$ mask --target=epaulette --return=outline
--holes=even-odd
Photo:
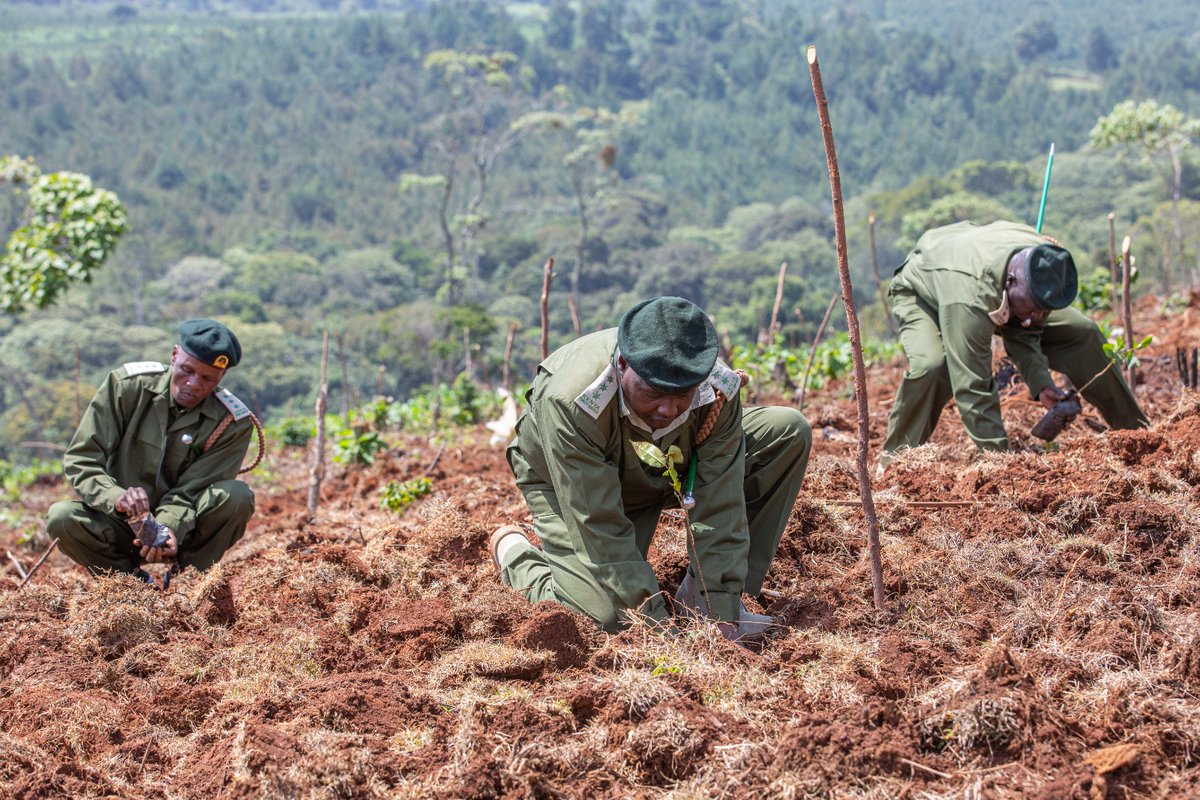
[[[732,398],[740,391],[742,384],[740,376],[733,370],[718,361],[709,376],[709,382],[727,398]]]
[[[128,362],[123,365],[127,377],[136,375],[160,373],[166,371],[166,365],[160,362],[152,361],[142,361],[138,362]]]
[[[226,408],[236,421],[250,416],[251,413],[249,409],[243,402],[230,392],[224,388],[220,388],[213,394]]]

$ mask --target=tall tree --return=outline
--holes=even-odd
[[[1172,204],[1173,232],[1170,256],[1164,259],[1164,288],[1169,293],[1174,260],[1184,251],[1183,235],[1179,212],[1183,174],[1182,153],[1200,133],[1200,119],[1186,117],[1180,110],[1169,104],[1160,105],[1156,100],[1151,99],[1138,103],[1130,99],[1117,104],[1108,115],[1100,119],[1090,133],[1090,143],[1097,148],[1119,148],[1122,153],[1137,152],[1152,164],[1163,180]],[[1194,291],[1196,282],[1194,274],[1189,280]]]
[[[0,259],[0,308],[9,313],[20,313],[30,307],[41,309],[53,305],[73,281],[91,282],[93,270],[99,269],[111,253],[126,226],[126,213],[118,197],[110,191],[94,187],[88,175],[70,172],[42,173],[32,159],[8,156],[0,159],[0,182],[26,188],[25,223],[9,236],[5,253]]]
[[[439,166],[435,175],[405,174],[400,177],[400,191],[406,192],[422,186],[440,189],[438,220],[446,253],[445,282],[447,306],[454,306],[464,298],[466,280],[476,276],[475,237],[488,220],[485,204],[489,185],[497,160],[526,134],[526,129],[513,128],[509,123],[532,102],[528,91],[533,75],[512,53],[499,51],[484,55],[441,49],[426,56],[425,68],[436,74],[450,106],[429,124],[429,145]]]

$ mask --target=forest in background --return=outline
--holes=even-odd
[[[347,370],[331,370],[332,397],[405,396],[465,373],[484,383],[497,382],[510,329],[518,383],[539,359],[541,267],[549,256],[557,262],[550,317],[552,348],[576,335],[567,297],[574,298],[581,331],[610,326],[632,301],[654,294],[683,294],[709,309],[733,344],[752,348],[769,321],[780,261],[788,263],[779,343],[795,348],[810,340],[837,282],[828,179],[803,49],[817,45],[841,163],[853,275],[868,331],[885,337],[866,222],[873,211],[878,260],[885,277],[924,227],[963,218],[1035,220],[1049,142],[1058,148],[1044,228],[1074,251],[1083,271],[1108,265],[1108,214],[1115,214],[1118,236],[1133,233],[1144,290],[1185,291],[1194,278],[1200,230],[1200,167],[1186,152],[1180,183],[1187,250],[1166,254],[1169,194],[1152,164],[1088,146],[1089,132],[1118,102],[1151,99],[1200,115],[1200,10],[1190,3],[966,4],[878,0],[829,9],[813,2],[648,1],[521,2],[83,2],[0,4],[0,153],[32,156],[43,170],[80,171],[121,196],[130,228],[94,284],[74,287],[55,309],[0,317],[0,456],[23,459],[22,440],[65,442],[73,431],[76,357],[87,387],[123,361],[167,356],[178,319],[216,315],[236,328],[248,356],[226,382],[269,419],[312,409],[323,332],[330,332]],[[0,225],[6,233],[20,225],[20,196],[0,192]]]

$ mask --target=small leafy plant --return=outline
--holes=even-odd
[[[376,433],[372,431],[356,434],[352,429],[343,433],[336,443],[333,458],[336,463],[345,464],[368,465],[373,464],[376,453],[387,448],[386,442]]]
[[[410,507],[420,498],[429,494],[432,489],[432,481],[427,477],[420,477],[403,482],[391,481],[381,490],[380,507],[384,510],[397,514],[401,514]]]

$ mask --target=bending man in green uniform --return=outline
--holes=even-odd
[[[777,407],[742,408],[739,375],[717,361],[717,334],[709,318],[693,303],[677,297],[660,297],[637,304],[625,314],[618,327],[590,334],[562,347],[540,364],[507,456],[544,548],[535,548],[517,526],[503,526],[492,536],[492,555],[503,580],[533,601],[552,600],[592,617],[604,630],[614,631],[629,623],[629,611],[655,622],[668,619],[668,606],[646,557],[662,508],[679,505],[664,471],[639,461],[635,441],[650,441],[663,451],[678,445],[685,466],[696,453],[695,504],[690,513],[696,547],[689,552],[691,565],[675,596],[677,609],[716,620],[727,639],[758,634],[774,620],[747,612],[740,596],[759,594],[801,485],[812,443],[811,427],[796,409]],[[697,436],[719,393],[726,399],[709,434]]]
[[[177,560],[179,566],[204,570],[216,563],[241,536],[254,509],[254,496],[246,484],[235,479],[247,451],[253,430],[249,411],[235,396],[217,385],[227,370],[241,359],[241,347],[235,335],[219,322],[199,318],[181,323],[179,342],[172,350],[169,367],[158,362],[133,362],[109,373],[91,401],[63,459],[65,475],[82,501],[56,502],[48,513],[47,532],[67,555],[94,573],[109,571],[131,573],[152,584],[141,564]],[[166,542],[157,548],[138,540],[130,524],[150,514],[167,529]],[[215,441],[209,440],[228,416],[233,419]]]
[[[1050,409],[1067,396],[1055,385],[1050,369],[1064,373],[1076,387],[1083,386],[1109,365],[1098,326],[1071,306],[1077,291],[1077,273],[1070,253],[1028,225],[1002,221],[982,226],[967,221],[926,231],[896,273],[889,292],[909,366],[893,402],[881,462],[886,464],[893,452],[925,443],[930,437],[947,402],[953,397],[967,432],[981,450],[1008,450],[1009,446],[992,371],[992,334],[1002,336],[1006,350],[1034,398]],[[1118,369],[1110,369],[1082,393],[1112,428],[1143,428],[1149,424]]]

